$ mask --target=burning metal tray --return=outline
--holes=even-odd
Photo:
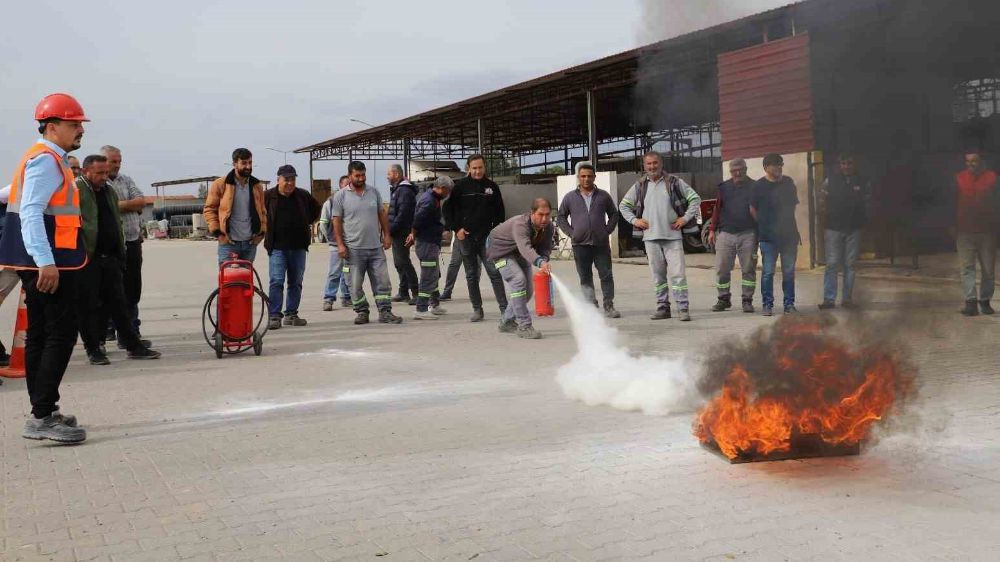
[[[713,452],[733,464],[737,464],[810,458],[860,455],[860,443],[833,445],[824,441],[814,434],[794,435],[791,441],[791,448],[787,451],[775,451],[766,455],[762,455],[751,452],[741,452],[736,457],[731,459],[722,453],[715,442],[702,443],[703,448]]]

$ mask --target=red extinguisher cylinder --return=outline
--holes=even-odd
[[[540,270],[535,272],[533,277],[535,308],[535,311],[538,316],[553,316],[555,312],[553,298],[554,293],[551,275]]]
[[[251,337],[253,329],[252,321],[253,291],[252,271],[245,267],[223,267],[221,278],[222,284],[219,291],[218,302],[218,322],[221,333],[230,338],[237,339],[247,339]]]

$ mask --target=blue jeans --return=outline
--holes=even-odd
[[[363,285],[366,274],[368,276],[374,295],[376,306],[379,311],[391,311],[391,285],[385,252],[381,246],[373,249],[366,249],[348,248],[348,258],[351,270],[351,292],[354,312],[368,312],[370,307],[364,291]]]
[[[302,293],[302,284],[306,262],[307,250],[286,250],[274,249],[269,256],[269,315],[273,317],[281,317],[282,299],[287,275],[287,299],[284,316],[297,315]]]
[[[328,278],[324,293],[324,300],[333,302],[337,300],[338,287],[341,296],[344,301],[350,301],[350,269],[346,261],[340,258],[336,246],[330,246],[330,263],[328,273]]]
[[[780,257],[782,269],[782,280],[783,302],[784,306],[793,306],[795,302],[795,269],[798,247],[798,242],[782,242],[760,241],[760,250],[762,258],[762,269],[761,290],[763,306],[767,308],[773,308],[774,302],[774,277],[778,258]]]
[[[844,278],[842,296],[842,302],[851,302],[855,278],[855,267],[860,252],[861,230],[846,232],[827,229],[824,234],[825,244],[826,270],[824,276],[824,302],[834,302],[837,296],[838,286],[838,274],[842,269]]]
[[[230,259],[230,253],[237,253],[237,259],[247,260],[253,262],[256,255],[257,246],[251,241],[230,241],[230,243],[219,243],[218,248],[218,259],[220,264]]]

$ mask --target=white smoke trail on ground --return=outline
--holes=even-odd
[[[608,325],[600,311],[574,295],[564,283],[553,275],[553,281],[567,309],[579,351],[570,362],[559,369],[556,379],[567,397],[581,401],[588,405],[609,405],[619,410],[640,411],[650,416],[692,411],[699,401],[695,383],[697,367],[683,357],[674,358],[632,355],[619,341],[618,330]]]

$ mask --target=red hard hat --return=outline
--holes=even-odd
[[[90,121],[85,115],[82,107],[77,100],[68,94],[60,93],[54,93],[43,98],[36,107],[35,114],[35,120],[41,121],[49,119],[58,119],[68,121]]]

